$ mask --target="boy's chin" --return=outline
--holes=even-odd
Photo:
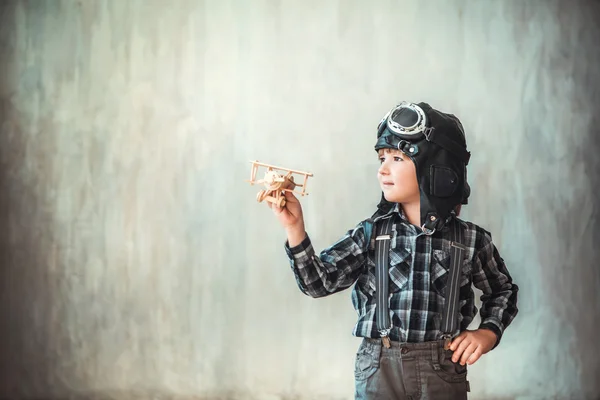
[[[391,203],[395,203],[406,204],[415,202],[419,202],[419,199],[414,197],[400,196],[396,195],[396,196],[384,192],[384,196],[385,200]]]
[[[384,192],[384,197],[386,201],[393,203],[401,203],[402,201],[402,199],[398,196],[392,196],[386,195]]]

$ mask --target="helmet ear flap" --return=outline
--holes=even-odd
[[[452,169],[438,165],[431,165],[430,170],[430,194],[437,197],[451,197],[456,191],[459,184],[459,177]]]
[[[471,191],[469,184],[465,181],[464,186],[463,193],[463,197],[461,203],[465,205],[468,204],[468,199],[470,195]]]

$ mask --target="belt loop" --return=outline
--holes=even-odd
[[[445,342],[441,342],[438,346],[439,357],[439,361],[441,364],[444,360],[446,356]]]
[[[381,358],[383,345],[381,339],[374,344],[372,351],[372,355],[374,358],[376,362],[376,367],[379,368],[380,366],[380,360]]]
[[[439,371],[441,369],[440,364],[441,360],[440,356],[440,342],[438,341],[433,341],[431,344],[431,350],[432,366],[435,371]]]

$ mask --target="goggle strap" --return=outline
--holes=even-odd
[[[433,143],[435,143],[458,156],[467,166],[470,159],[471,153],[454,141],[443,135],[437,134],[435,128],[429,128],[423,132],[427,140]]]

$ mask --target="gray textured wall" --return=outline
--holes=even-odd
[[[355,318],[348,291],[315,301],[298,292],[283,250],[284,234],[267,207],[254,201],[257,188],[247,184],[251,158],[314,172],[304,204],[308,230],[318,248],[329,244],[372,211],[379,197],[373,129],[386,110],[399,99],[424,100],[463,119],[473,157],[468,171],[474,195],[463,215],[490,230],[520,289],[520,315],[506,332],[502,345],[470,368],[472,398],[593,399],[600,393],[599,328],[599,175],[599,2],[517,1],[175,1],[2,1],[0,5],[0,222],[2,341],[0,398],[82,397],[142,398],[152,392],[157,397],[244,399],[351,399],[353,394],[353,359],[359,340],[350,335]]]

